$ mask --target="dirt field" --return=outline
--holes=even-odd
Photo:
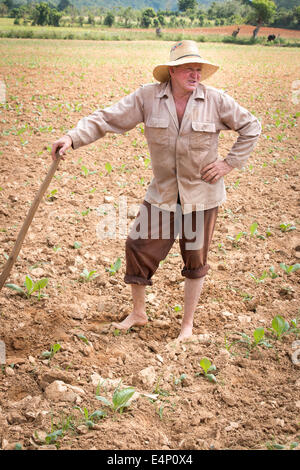
[[[230,26],[207,27],[185,28],[181,30],[178,28],[168,28],[166,29],[162,28],[162,32],[176,33],[181,32],[182,34],[186,34],[190,35],[195,34],[196,36],[203,35],[218,35],[231,36],[233,31],[239,26],[240,30],[238,36],[248,37],[252,37],[253,31],[255,28],[255,26],[248,25],[228,25]],[[279,28],[265,27],[261,27],[258,34],[258,37],[267,36],[271,34],[280,35],[281,38],[291,39],[294,38],[300,38],[300,30],[294,30]],[[133,28],[132,27],[131,31],[142,31],[141,29]],[[114,28],[115,31],[120,31],[120,29]],[[151,31],[151,28],[147,30],[147,31]],[[156,31],[153,28],[152,31]]]
[[[217,35],[231,35],[233,31],[237,29],[238,26],[240,27],[239,36],[251,37],[255,28],[254,26],[248,25],[229,25],[231,26],[223,26],[208,28],[194,28],[189,30],[185,29],[184,31],[188,34],[194,33],[198,35],[199,34],[207,35],[212,34]],[[265,27],[261,27],[258,34],[258,37],[267,36],[271,34],[275,34],[276,36],[280,35],[280,37],[289,39],[290,38],[300,38],[300,30],[292,30],[280,28]],[[174,28],[173,32],[177,31]]]
[[[300,440],[299,351],[297,330],[292,327],[292,319],[299,319],[299,269],[287,274],[280,264],[297,265],[300,257],[299,226],[299,93],[300,66],[298,50],[288,49],[202,44],[201,55],[219,64],[222,68],[206,83],[225,90],[261,119],[264,128],[259,142],[245,170],[231,172],[226,179],[228,201],[221,207],[209,259],[210,267],[196,314],[194,336],[184,344],[174,342],[179,333],[183,304],[183,282],[178,241],[161,265],[147,291],[148,325],[121,334],[110,327],[110,322],[123,319],[131,310],[130,287],[124,284],[124,239],[99,239],[96,228],[107,214],[96,209],[105,202],[115,206],[117,216],[121,196],[127,198],[128,224],[132,223],[133,204],[140,205],[151,178],[148,151],[140,125],[126,135],[110,135],[87,147],[70,152],[59,168],[36,215],[8,282],[24,287],[25,275],[35,280],[49,278],[44,297],[37,299],[37,292],[27,299],[5,286],[0,297],[0,340],[6,345],[6,362],[0,372],[0,441],[2,449],[24,448],[79,449],[265,449],[279,444],[288,449]],[[143,83],[151,82],[153,65],[167,59],[170,43],[70,41],[0,40],[2,80],[6,83],[6,102],[0,108],[1,144],[0,203],[0,271],[4,266],[28,209],[51,163],[49,152],[52,142],[92,111],[114,102]],[[136,391],[129,407],[119,414],[97,399],[96,394],[110,401],[119,381]],[[278,340],[269,329],[275,315],[281,315],[290,325],[289,331]],[[199,361],[205,356],[216,366],[216,382],[210,382],[201,372]],[[220,155],[225,157],[236,137],[233,132],[223,132],[220,138]],[[264,328],[267,345],[248,346],[245,334],[253,344],[253,332],[259,327]],[[82,283],[81,272],[97,271],[98,276]],[[108,271],[119,257],[122,265],[116,273]],[[97,410],[105,411],[107,415],[93,414]]]

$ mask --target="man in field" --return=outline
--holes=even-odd
[[[182,274],[185,278],[184,311],[179,340],[184,340],[192,335],[194,314],[209,266],[207,260],[209,246],[211,242],[219,206],[225,201],[226,195],[223,177],[235,168],[243,168],[262,130],[258,119],[225,93],[201,82],[217,71],[218,67],[202,58],[195,41],[180,41],[171,48],[170,61],[154,67],[153,74],[158,83],[143,86],[114,105],[103,110],[99,110],[80,120],[77,126],[53,144],[52,155],[54,159],[57,149],[62,156],[71,146],[75,149],[101,138],[108,132],[124,133],[143,121],[151,158],[153,178],[137,217],[126,242],[126,267],[125,282],[131,285],[133,301],[133,312],[120,323],[113,323],[118,329],[125,329],[146,324],[147,320],[145,309],[145,287],[152,284],[152,277],[161,262],[168,254],[178,234],[183,264]],[[218,137],[220,130],[237,130],[239,137],[224,160],[218,157]]]

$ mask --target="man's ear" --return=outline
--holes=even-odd
[[[174,67],[170,66],[169,67],[169,71],[170,75],[172,73],[174,73]]]

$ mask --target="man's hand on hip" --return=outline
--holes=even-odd
[[[224,160],[218,160],[213,163],[210,164],[203,168],[201,172],[202,178],[205,182],[212,184],[216,183],[219,179],[229,173],[229,172],[234,169]]]
[[[53,160],[56,160],[56,152],[59,151],[59,155],[61,156],[65,154],[65,153],[72,145],[72,140],[70,136],[66,135],[53,143],[52,148],[51,154]],[[64,159],[63,156],[62,159]]]

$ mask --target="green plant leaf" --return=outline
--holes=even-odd
[[[51,352],[53,353],[53,355],[57,353],[61,348],[61,345],[58,343],[54,344],[51,348]]]
[[[263,338],[265,333],[264,328],[260,327],[256,329],[253,334],[255,343],[258,344]]]
[[[25,293],[23,289],[19,286],[14,284],[6,284],[5,287],[7,287],[16,291],[20,294],[23,295],[25,295]]]
[[[250,226],[250,232],[251,236],[255,236],[253,235],[255,234],[257,230],[258,224],[259,223],[255,222]]]
[[[206,374],[206,377],[210,382],[217,383],[217,381],[216,377],[212,374]]]
[[[206,375],[209,369],[212,365],[211,361],[210,360],[206,358],[202,358],[199,363],[203,370]]]
[[[27,290],[27,293],[30,294],[33,286],[33,281],[29,275],[27,275],[25,279],[25,280],[24,284]]]
[[[292,264],[292,268],[291,272],[294,272],[300,269],[300,264],[298,263],[293,265]]]
[[[272,327],[275,332],[277,337],[279,337],[285,332],[287,327],[286,323],[287,323],[282,316],[278,315],[274,317],[272,321]]]
[[[96,399],[97,399],[106,405],[110,407],[111,407],[112,403],[104,397],[96,395]]]
[[[101,410],[95,410],[90,416],[90,418],[102,418],[106,416],[107,414],[107,413]]]
[[[129,406],[127,404],[130,398],[131,398],[135,391],[135,389],[131,387],[127,387],[127,388],[120,390],[117,388],[114,393],[112,399],[113,405],[113,409],[116,411],[122,409],[127,406]]]

